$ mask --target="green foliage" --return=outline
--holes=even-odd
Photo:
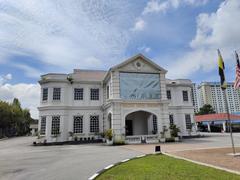
[[[171,124],[173,125],[170,125],[170,131],[171,137],[178,137],[178,132],[179,134],[180,130],[178,127],[177,128],[175,124]]]
[[[236,174],[213,168],[197,164],[183,160],[177,159],[164,155],[149,155],[142,158],[138,158],[134,159],[113,167],[106,171],[96,178],[98,180],[157,180],[225,180],[239,180],[240,176]]]
[[[211,114],[215,114],[216,113],[212,106],[209,104],[205,104],[204,106],[203,104],[203,108],[202,106],[197,114],[196,112],[196,115],[200,115]]]
[[[71,131],[69,131],[69,136],[72,137],[74,136],[74,133]]]
[[[113,142],[113,145],[125,145],[125,141],[123,140],[117,140]]]
[[[23,109],[21,108],[21,104],[17,98],[14,98],[13,103],[9,103],[2,101],[0,101],[0,137],[3,136],[23,135],[24,135],[30,132],[30,124],[32,120],[30,113],[28,109]]]
[[[166,138],[165,142],[175,142],[175,138],[173,137],[169,137],[171,138]]]
[[[73,83],[73,79],[72,76],[68,75],[67,78],[68,81],[72,84]]]
[[[112,140],[113,134],[113,130],[111,129],[109,129],[104,132],[104,137],[110,140]]]

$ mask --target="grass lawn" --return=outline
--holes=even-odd
[[[167,180],[209,180],[213,179],[220,180],[240,180],[240,176],[230,173],[212,168],[200,165],[195,164],[187,161],[177,159],[164,155],[150,155],[145,157],[132,160],[114,167],[109,170],[105,172],[96,179],[99,180],[156,180],[160,180],[158,179]]]

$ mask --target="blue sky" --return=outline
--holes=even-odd
[[[217,69],[217,56],[216,49],[220,47],[226,66],[227,81],[234,81],[234,50],[240,51],[240,26],[239,22],[240,14],[240,0],[134,0],[130,1],[96,0],[79,1],[75,0],[44,0],[40,1],[26,0],[0,0],[0,99],[9,101],[16,96],[24,101],[23,106],[30,108],[36,118],[37,114],[36,105],[38,105],[39,91],[38,81],[40,74],[55,72],[71,73],[73,68],[94,69],[108,69],[112,66],[138,53],[142,53],[163,67],[168,70],[167,78],[190,78],[193,82],[210,81],[219,81]]]

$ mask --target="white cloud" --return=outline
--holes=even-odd
[[[41,74],[43,74],[42,72],[38,70],[27,65],[21,64],[14,64],[13,66],[17,67],[18,68],[23,70],[27,77],[35,78],[39,78]]]
[[[0,78],[0,85],[1,85],[12,79],[12,74],[9,73],[5,75],[1,75]]]
[[[72,0],[66,1],[61,0],[57,1],[49,1],[45,0],[41,1],[18,0],[0,1],[0,63],[7,63],[13,55],[27,55],[39,59],[41,63],[53,65],[63,70],[70,70],[76,67],[81,68],[99,68],[103,66],[103,61],[107,59],[113,61],[120,58],[124,53],[129,41],[129,22],[135,21],[131,6],[127,3],[120,1],[114,1],[109,0],[103,1],[95,1],[91,0],[85,1],[76,1]],[[86,63],[88,59],[98,59],[97,67],[92,63]],[[28,72],[29,68],[24,68]],[[20,65],[18,68],[23,69]]]
[[[207,0],[164,0],[166,1],[158,0],[150,0],[147,4],[145,8],[144,9],[143,14],[154,13],[165,13],[167,10],[172,9],[176,9],[181,5],[185,5],[183,4],[194,6],[203,5],[207,3],[209,1]]]
[[[142,31],[145,27],[145,21],[143,19],[139,18],[138,18],[135,23],[134,28],[133,26],[132,31]]]
[[[240,25],[238,22],[240,15],[240,1],[238,0],[230,0],[222,3],[216,13],[208,14],[204,13],[199,15],[197,21],[197,32],[195,38],[192,40],[191,45],[194,48],[203,47],[201,46],[212,47],[228,47],[239,46],[240,42],[240,38],[239,34],[240,30]]]
[[[13,84],[8,84],[0,85],[0,100],[11,102],[12,102],[13,98],[18,98],[20,101],[23,108],[27,108],[30,109],[31,115],[34,118],[38,118],[38,112],[37,108],[39,104],[40,100],[40,85],[36,84],[32,84],[18,83],[20,84],[11,85]]]
[[[151,48],[144,45],[144,46],[139,47],[138,49],[139,51],[143,51],[143,52],[147,53],[151,51]]]
[[[219,48],[221,51],[225,62],[225,66],[232,68],[235,64],[234,54],[234,50],[240,50],[240,38],[239,34],[240,30],[240,24],[238,23],[240,15],[240,0],[226,0],[221,4],[216,12],[209,14],[204,13],[199,15],[197,19],[197,28],[196,35],[190,43],[192,50],[188,52],[184,55],[177,59],[169,68],[169,73],[170,77],[188,77],[196,71],[201,70],[208,72],[212,71],[213,69],[217,69],[217,54],[216,50]],[[227,77],[227,79],[232,80],[234,77]]]
[[[157,0],[152,0],[148,2],[146,7],[144,9],[143,14],[146,14],[156,12],[165,12],[167,8],[168,10],[169,6],[170,5],[168,1],[163,2],[155,1]]]

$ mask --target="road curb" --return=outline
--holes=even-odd
[[[178,159],[184,160],[190,162],[201,165],[213,168],[220,170],[221,170],[232,173],[239,175],[240,175],[240,172],[238,171],[233,170],[217,166],[201,162],[197,161],[182,157],[174,155],[164,152],[162,152],[162,154]]]
[[[217,166],[216,166],[209,164],[197,161],[196,161],[186,158],[174,155],[173,155],[165,152],[161,152],[161,154],[178,159],[183,160],[194,163],[196,164],[205,166],[213,168],[220,170],[221,170],[235,174],[240,175],[240,172],[238,171],[233,170]],[[87,179],[89,180],[93,180],[100,175],[106,171],[116,166],[129,161],[135,159],[139,158],[144,157],[147,155],[150,155],[154,153],[149,153],[151,154],[145,154],[136,156],[132,158],[126,159],[123,160],[113,164],[111,164],[102,169],[94,174],[89,178]]]
[[[142,154],[144,155],[139,155],[131,158],[125,159],[113,164],[111,164],[102,169],[94,174],[90,177],[89,176],[88,180],[93,180],[98,176],[108,170],[115,166],[116,166],[129,161],[130,160],[136,159],[139,158],[146,156],[146,154]]]
[[[1,138],[0,141],[3,141],[8,139],[8,137],[4,138]]]

